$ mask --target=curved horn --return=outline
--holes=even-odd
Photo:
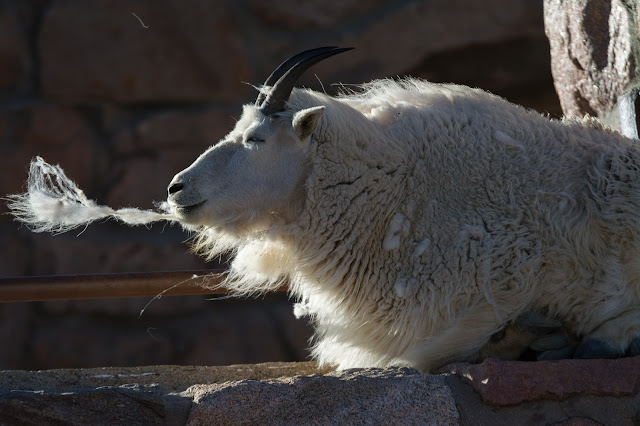
[[[268,77],[263,84],[263,86],[272,86],[291,68],[296,64],[307,57],[310,57],[319,53],[327,52],[337,48],[336,46],[328,46],[307,50],[299,53],[291,57],[278,66]],[[261,92],[258,96],[255,102],[255,107],[260,107],[267,96]]]
[[[270,115],[283,110],[294,86],[297,81],[304,72],[313,65],[329,57],[353,49],[351,48],[333,48],[330,50],[325,50],[313,54],[309,56],[305,56],[283,74],[272,87],[272,91],[266,98],[260,108],[261,112],[266,115]]]

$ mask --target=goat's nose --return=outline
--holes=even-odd
[[[171,195],[178,192],[183,189],[184,185],[180,182],[174,182],[176,183],[171,183],[168,188],[168,194]]]

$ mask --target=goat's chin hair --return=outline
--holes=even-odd
[[[229,271],[225,279],[219,286],[228,289],[233,295],[242,296],[256,296],[277,289],[285,284],[287,276],[286,270],[291,266],[293,260],[289,251],[280,243],[270,238],[269,233],[259,227],[255,229],[253,233],[239,235],[214,227],[198,227],[192,242],[192,251],[210,260],[225,255],[233,256]]]
[[[197,227],[190,227],[186,227],[189,231],[196,232],[191,241],[192,244],[191,249],[194,253],[203,256],[206,261],[210,261],[217,257],[227,254],[236,254],[238,247],[242,244],[242,239],[232,234],[225,233],[214,227],[201,226]]]

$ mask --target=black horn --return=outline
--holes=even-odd
[[[328,46],[307,50],[299,53],[289,58],[277,67],[264,82],[263,86],[271,87],[291,68],[297,63],[306,58],[321,53],[327,52],[336,49],[336,46]],[[255,107],[260,107],[266,98],[266,94],[261,92],[258,96],[255,102]]]
[[[261,112],[266,115],[270,115],[283,110],[287,101],[296,82],[305,71],[313,65],[329,57],[353,49],[351,48],[323,47],[302,52],[290,58],[281,64],[268,78],[265,82],[265,86],[271,86],[271,91],[267,97],[260,93],[256,101],[256,106],[260,108]]]

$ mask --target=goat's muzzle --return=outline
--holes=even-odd
[[[171,182],[168,187],[168,196],[170,196],[178,192],[183,189],[184,185],[183,183],[179,182]]]

